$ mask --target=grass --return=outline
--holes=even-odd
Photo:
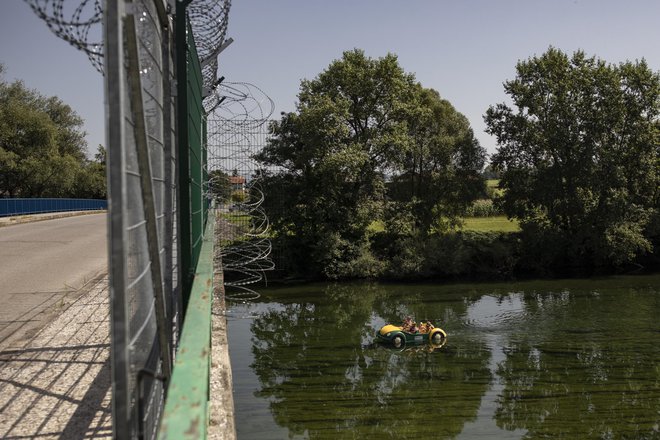
[[[494,217],[473,217],[464,219],[464,224],[461,229],[466,231],[487,232],[516,232],[520,231],[519,223],[515,220],[511,221],[505,216],[496,216]]]
[[[489,179],[486,181],[487,187],[487,188],[493,190],[493,194],[497,197],[501,197],[504,193],[503,189],[500,189],[499,184],[500,180],[498,179]]]
[[[238,212],[240,213],[222,213],[221,216],[229,222],[235,224],[240,225],[249,224],[250,220],[250,215],[243,213]]]
[[[520,231],[519,223],[515,220],[508,220],[506,216],[493,216],[491,217],[470,217],[463,219],[464,223],[460,230],[466,231],[487,232],[516,232]],[[373,233],[383,232],[385,230],[385,226],[383,222],[379,220],[375,220],[368,228],[368,230]]]

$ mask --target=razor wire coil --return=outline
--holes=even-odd
[[[264,194],[261,184],[263,174],[252,157],[263,148],[267,137],[266,129],[269,119],[274,111],[274,103],[261,89],[254,85],[242,82],[227,82],[219,85],[214,92],[205,99],[204,104],[207,114],[208,168],[210,174],[209,189],[233,182],[237,190],[245,196],[244,200],[225,203],[220,208],[220,227],[216,229],[218,235],[216,257],[222,265],[225,278],[225,298],[230,301],[245,302],[259,298],[259,293],[247,286],[266,281],[266,272],[275,268],[271,258],[272,246],[268,235],[270,226],[268,218],[263,208]]]
[[[86,54],[94,68],[103,75],[104,71],[104,47],[102,30],[103,14],[103,0],[80,0],[76,2],[69,0],[24,0],[38,17],[44,21],[54,34]],[[217,82],[218,62],[217,58],[220,49],[225,41],[231,4],[231,0],[193,0],[186,11],[190,20],[200,60],[203,64],[202,70],[203,84],[205,88],[212,89]]]
[[[102,38],[101,26],[103,19],[102,0],[82,0],[77,3],[63,0],[25,0],[39,18],[43,20],[55,35],[86,53],[94,68],[103,74],[104,46]]]

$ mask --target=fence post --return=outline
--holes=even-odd
[[[178,224],[180,228],[179,241],[179,247],[182,281],[182,299],[184,311],[188,301],[191,283],[191,266],[192,244],[191,238],[190,175],[189,142],[188,132],[187,73],[187,31],[186,8],[190,1],[176,1],[175,28],[176,66],[177,88],[177,121],[178,143],[178,177],[179,201]]]

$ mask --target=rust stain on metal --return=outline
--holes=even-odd
[[[199,420],[199,416],[197,416],[192,420],[191,421],[189,427],[184,433],[187,437],[187,438],[196,439],[200,438],[199,424],[200,424]]]

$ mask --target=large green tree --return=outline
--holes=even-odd
[[[579,51],[570,56],[555,48],[550,48],[547,52],[517,64],[517,77],[503,84],[513,106],[501,104],[489,108],[485,117],[488,132],[497,137],[499,148],[492,163],[502,171],[500,187],[504,188],[503,207],[508,216],[520,218],[525,227],[566,239],[566,257],[580,264],[621,264],[632,260],[637,254],[650,250],[650,242],[643,232],[652,214],[660,180],[658,115],[660,111],[660,76],[651,70],[643,60],[613,65]]]
[[[74,195],[76,188],[76,180],[86,162],[85,154],[86,148],[85,134],[82,130],[83,121],[71,108],[56,97],[45,97],[33,90],[28,89],[20,80],[8,84],[1,75],[4,68],[0,67],[0,195],[12,197],[62,197]]]
[[[409,106],[407,121],[409,138],[408,147],[402,151],[403,156],[392,178],[390,195],[392,199],[407,202],[412,209],[413,217],[422,234],[427,233],[432,226],[437,226],[441,218],[455,220],[460,217],[476,198],[485,191],[484,179],[479,175],[485,161],[485,151],[478,143],[466,117],[460,113],[446,100],[441,98],[437,91],[417,85],[414,95],[413,105]]]
[[[377,268],[369,253],[368,228],[386,212],[398,211],[384,209],[386,202],[392,200],[396,188],[407,187],[398,191],[398,199],[412,214],[413,220],[425,225],[432,223],[431,214],[443,215],[433,208],[443,204],[449,213],[458,199],[465,202],[464,191],[456,189],[464,184],[463,170],[478,180],[478,172],[483,164],[483,152],[475,141],[466,119],[436,93],[419,85],[412,74],[405,73],[392,53],[377,59],[367,57],[361,49],[344,52],[341,59],[334,61],[314,79],[302,81],[296,111],[284,114],[272,127],[273,136],[257,158],[268,169],[278,168],[264,185],[270,218],[281,237],[288,237],[308,273],[321,273],[327,276],[371,275]]]
[[[103,146],[99,145],[93,160],[85,159],[82,162],[75,180],[75,184],[71,196],[76,198],[95,199],[103,199],[107,198],[107,191],[106,162],[107,152]]]
[[[415,84],[413,76],[405,73],[398,63],[396,56],[390,54],[378,59],[369,58],[360,50],[344,52],[342,59],[334,61],[314,79],[302,81],[296,111],[282,115],[281,121],[273,123],[273,138],[257,158],[268,167],[277,166],[282,170],[264,186],[269,192],[269,200],[281,203],[282,208],[278,210],[271,209],[269,214],[279,232],[297,238],[296,248],[310,261],[316,263],[314,271],[332,275],[336,263],[342,265],[358,258],[365,245],[365,232],[370,223],[378,216],[385,189],[384,178],[409,142],[405,117],[410,100],[410,92]]]

